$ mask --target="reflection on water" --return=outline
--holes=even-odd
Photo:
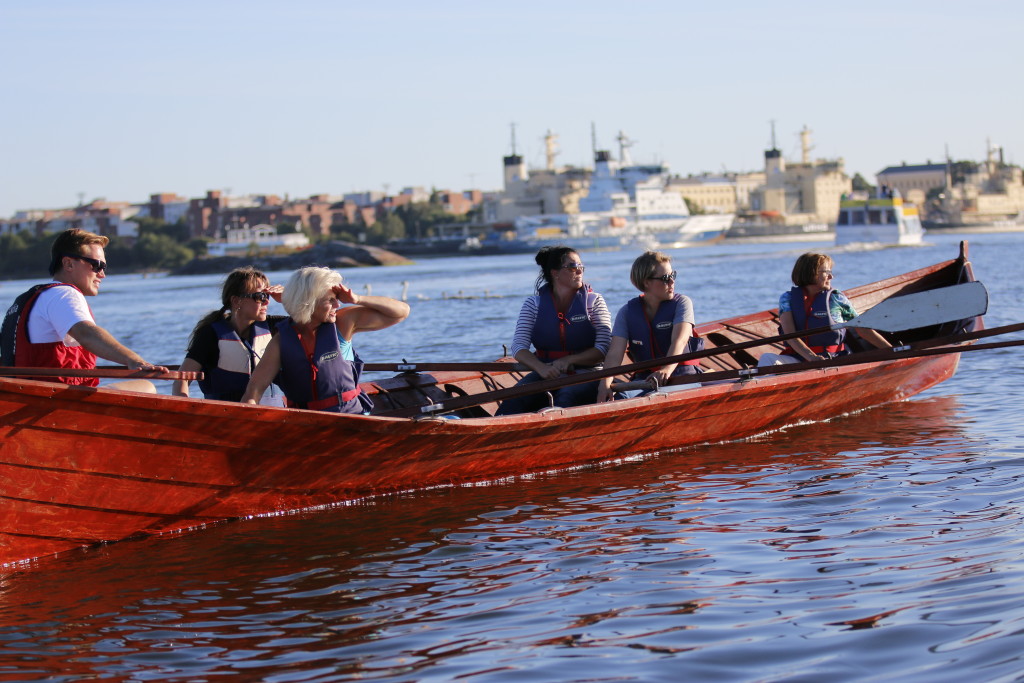
[[[316,512],[232,523],[177,537],[127,542],[47,561],[45,571],[27,570],[7,578],[0,615],[0,670],[75,680],[95,676],[206,680],[228,673],[271,680],[526,678],[533,680],[670,680],[683,669],[694,679],[854,678],[884,671],[888,677],[962,680],[972,671],[985,678],[1023,669],[1007,652],[1022,613],[1017,462],[990,459],[953,398],[931,398],[863,412],[820,425],[803,426],[753,441],[709,447],[492,485],[441,489]]]

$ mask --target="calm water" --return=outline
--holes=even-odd
[[[523,681],[1018,680],[1024,674],[1024,444],[1019,407],[1024,369],[1019,349],[964,354],[957,376],[913,400],[756,439],[490,485],[428,491],[331,509],[235,522],[181,535],[126,542],[49,559],[0,576],[0,680],[256,680]],[[398,328],[357,338],[368,361],[491,360],[509,342],[518,309],[536,274],[530,256],[441,259],[413,266],[345,272],[356,290],[397,296],[407,280],[413,315]],[[851,287],[955,256],[958,236],[937,236],[920,248],[840,252],[820,243],[708,247],[674,252],[680,290],[694,298],[699,321],[775,306],[796,255],[811,247],[834,253],[837,287]],[[195,319],[215,304],[219,278],[111,276],[93,306],[99,321],[153,362],[178,363]],[[1024,321],[1024,234],[969,235],[974,268],[991,292],[988,326]],[[628,267],[635,253],[584,254],[588,279],[615,309],[629,298]],[[27,283],[0,283],[0,303],[12,299]]]

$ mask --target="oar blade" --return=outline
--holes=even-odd
[[[987,313],[988,292],[981,282],[970,282],[889,298],[845,323],[833,325],[833,329],[853,327],[867,328],[885,332],[895,332],[931,326],[954,321],[969,319]]]

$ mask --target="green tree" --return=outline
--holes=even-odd
[[[184,217],[173,223],[168,223],[164,220],[150,217],[136,217],[132,219],[139,227],[138,230],[140,236],[144,234],[162,235],[170,238],[177,242],[184,244],[188,242],[191,237],[187,222]]]
[[[136,266],[136,257],[132,247],[126,239],[114,236],[104,250],[108,264],[108,273],[122,273],[131,272]]]
[[[382,245],[393,239],[399,239],[405,237],[406,233],[406,227],[404,222],[396,215],[392,213],[388,213],[382,219],[375,222],[367,228],[367,242],[373,245]]]
[[[357,229],[352,226],[337,224],[331,225],[331,232],[330,239],[340,240],[354,243],[358,242]]]
[[[164,234],[145,233],[140,235],[132,249],[133,260],[136,266],[144,268],[151,268],[166,269],[178,267],[191,260],[194,256],[193,251]]]
[[[966,181],[966,176],[977,173],[979,165],[975,162],[971,161],[958,161],[952,163],[950,166],[951,182],[954,184],[960,184]]]
[[[421,202],[411,203],[400,207],[393,212],[405,223],[407,233],[418,238],[433,236],[435,232],[434,227],[439,224],[458,222],[465,218],[445,211],[439,200],[438,193],[434,192],[429,202]]]
[[[859,173],[856,173],[851,182],[853,191],[865,191],[869,193],[873,193],[875,188]]]
[[[693,201],[689,198],[683,197],[689,212],[692,215],[701,215],[705,213],[704,209],[700,205]]]
[[[208,251],[208,247],[210,240],[209,238],[196,238],[189,240],[185,246],[193,252],[197,257],[207,255]]]

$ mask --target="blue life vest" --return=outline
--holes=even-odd
[[[790,305],[796,331],[825,327],[832,324],[832,320],[829,305],[830,297],[835,290],[824,290],[818,293],[812,302],[809,317],[805,305],[805,293],[802,287],[793,287],[790,291]],[[846,333],[845,329],[827,331],[804,338],[805,343],[816,354],[828,353],[833,355],[841,353],[845,350],[844,341]],[[788,344],[784,353],[788,355],[797,355]]]
[[[594,346],[596,339],[596,330],[589,317],[589,305],[596,296],[588,285],[584,285],[576,292],[566,313],[558,312],[551,287],[545,283],[538,291],[539,301],[537,317],[531,336],[531,341],[535,349],[535,354],[540,360],[547,362],[589,349]]]
[[[312,360],[306,353],[290,319],[278,323],[278,335],[280,350],[281,369],[277,382],[287,398],[287,406],[332,412],[361,414],[373,408],[373,402],[358,386],[363,364],[357,354],[352,362],[342,358],[337,329],[333,323],[323,323],[317,329]]]
[[[218,320],[210,324],[218,339],[218,362],[216,368],[204,369],[204,379],[198,382],[205,398],[238,402],[244,393],[252,372],[262,356],[271,339],[271,333],[268,322],[258,321],[253,323],[249,341],[241,339],[229,321]]]
[[[665,357],[671,344],[676,308],[681,305],[681,295],[677,295],[671,300],[664,301],[659,305],[653,320],[648,319],[645,309],[643,296],[639,296],[626,303],[627,335],[629,356],[635,363]],[[691,360],[677,365],[672,376],[699,373],[699,360]],[[704,341],[693,332],[683,352],[693,353],[704,349]],[[633,379],[644,379],[652,373],[653,369],[636,372]]]

